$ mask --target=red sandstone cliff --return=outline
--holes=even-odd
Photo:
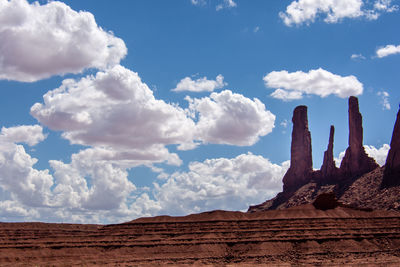
[[[400,110],[398,114],[391,142],[391,148],[388,155],[385,167],[380,167],[375,161],[367,155],[363,147],[363,139],[362,116],[359,110],[358,98],[354,97],[349,97],[349,146],[339,169],[335,165],[333,155],[334,133],[334,127],[331,125],[328,148],[324,155],[323,163],[320,170],[312,172],[311,143],[311,136],[308,130],[307,107],[299,106],[294,110],[291,155],[291,165],[283,180],[284,184],[283,191],[274,198],[261,204],[249,207],[249,212],[253,212],[274,209],[283,209],[304,204],[312,203],[319,194],[334,192],[336,196],[343,204],[362,208],[383,209],[400,209]]]
[[[340,170],[340,178],[356,177],[371,171],[377,168],[378,166],[374,159],[370,158],[366,153],[363,146],[363,139],[362,116],[359,110],[358,98],[351,96],[349,99],[349,146],[346,151],[345,155],[341,163]]]
[[[390,145],[390,149],[386,160],[384,176],[382,182],[382,188],[387,187],[396,186],[400,185],[400,109],[397,114],[397,117],[394,128]]]
[[[283,178],[283,185],[284,191],[294,191],[301,186],[307,183],[311,180],[312,172],[313,172],[312,165],[311,133],[308,129],[307,108],[306,106],[299,106],[295,108],[292,119],[293,125],[292,137],[291,150],[291,163],[290,167],[287,172]]]

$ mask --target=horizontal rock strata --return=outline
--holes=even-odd
[[[96,265],[119,266],[157,266],[186,264],[192,266],[210,265],[219,266],[239,264],[251,266],[258,264],[281,266],[289,264],[296,266],[303,265],[311,266],[329,264],[331,266],[355,264],[378,263],[384,266],[400,266],[400,215],[396,212],[366,212],[343,208],[338,208],[326,211],[316,210],[311,204],[283,211],[271,211],[251,214],[238,212],[228,212],[218,211],[176,218],[167,216],[141,219],[123,224],[101,226],[97,225],[46,224],[40,223],[0,223],[0,266],[92,266]]]

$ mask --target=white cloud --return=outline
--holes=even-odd
[[[343,159],[345,155],[345,151],[341,151],[343,152],[340,152],[338,157],[337,158],[335,157],[334,159],[336,167],[338,167],[339,169],[342,159]]]
[[[280,165],[274,164],[261,156],[257,156],[249,153],[250,154],[243,154],[231,159],[223,158],[205,160],[204,162],[193,162],[189,164],[189,171],[173,173],[163,185],[156,184],[155,197],[162,207],[161,212],[169,214],[179,215],[216,209],[233,210],[246,210],[248,206],[260,203],[273,196],[282,189],[282,178],[289,166],[288,161]]]
[[[127,179],[128,175],[126,170],[104,160],[93,159],[93,154],[82,151],[79,153],[72,155],[70,164],[66,164],[60,161],[50,160],[50,165],[55,171],[54,176],[56,180],[57,184],[54,189],[55,198],[58,206],[66,206],[72,208],[95,210],[112,210],[120,208],[126,201],[127,197],[137,188]],[[89,188],[84,177],[90,177],[91,188]]]
[[[293,100],[302,99],[303,97],[303,93],[299,91],[288,91],[278,88],[280,89],[276,89],[271,95],[273,98],[280,99],[284,101],[289,101]]]
[[[366,152],[370,157],[374,158],[377,163],[381,166],[385,165],[388,152],[390,148],[390,145],[386,144],[383,144],[382,147],[378,148],[373,147],[375,146],[364,145],[364,148]]]
[[[381,91],[377,93],[378,97],[379,95],[381,99],[380,103],[382,104],[382,108],[385,110],[390,110],[391,108],[391,106],[389,100],[389,93],[385,91]]]
[[[336,23],[346,18],[354,18],[365,17],[368,19],[376,19],[384,12],[395,12],[399,8],[391,4],[392,0],[376,0],[372,6],[368,1],[356,0],[295,0],[287,7],[285,12],[280,12],[279,15],[287,26],[300,25],[304,23],[309,24],[315,22],[315,20],[321,16],[324,17],[324,22],[329,23]]]
[[[127,51],[125,44],[121,39],[117,38],[110,32],[105,31],[97,25],[92,14],[88,12],[76,12],[64,3],[56,1],[50,1],[43,6],[36,2],[30,4],[25,0],[0,0],[0,79],[13,80],[27,82],[32,82],[55,75],[70,73],[78,73],[87,68],[98,68],[102,69],[119,63],[122,58],[126,55]]]
[[[332,94],[342,98],[346,98],[353,95],[360,95],[363,91],[363,86],[356,77],[352,75],[343,77],[329,72],[320,68],[315,70],[311,70],[307,73],[300,71],[290,73],[286,70],[280,71],[273,71],[263,77],[266,87],[277,88],[271,95],[272,97],[288,101],[302,98],[304,94],[309,95],[313,94],[321,97],[325,97]]]
[[[381,166],[383,166],[386,162],[387,155],[390,148],[391,147],[387,144],[383,144],[381,148],[375,148],[374,146],[364,145],[365,152],[371,157]],[[339,154],[339,158],[334,158],[336,166],[339,167],[343,158],[345,155],[345,151],[343,151]]]
[[[78,81],[72,80],[64,80],[61,87],[49,92],[44,95],[44,104],[36,103],[31,109],[31,114],[43,124],[54,130],[63,131],[62,136],[74,144],[78,144],[102,149],[100,154],[109,160],[130,161],[135,167],[140,161],[144,163],[166,161],[177,166],[180,162],[178,155],[169,153],[165,146],[173,144],[179,145],[179,149],[193,149],[196,145],[196,141],[207,143],[239,145],[252,145],[261,137],[271,132],[274,126],[275,116],[257,99],[252,100],[228,90],[218,93],[212,93],[210,97],[195,99],[187,98],[189,102],[189,110],[184,110],[176,105],[168,104],[161,100],[155,99],[151,90],[142,82],[137,74],[117,65],[106,72],[100,72],[93,76],[88,76]],[[188,115],[198,118],[197,124]]]
[[[21,126],[12,127],[8,128],[2,127],[0,134],[0,140],[3,140],[12,143],[25,143],[29,145],[29,146],[33,146],[44,140],[47,136],[43,134],[43,130],[41,126],[37,125],[23,125]]]
[[[206,4],[206,1],[204,0],[191,0],[191,2],[194,6],[195,5],[201,6]]]
[[[156,162],[170,159],[177,156],[168,153],[164,145],[191,143],[195,126],[194,122],[188,117],[183,109],[154,98],[153,93],[137,74],[121,66],[116,66],[106,72],[99,72],[94,76],[87,76],[78,81],[72,80],[64,80],[61,87],[49,92],[44,95],[44,104],[36,103],[31,109],[31,114],[43,124],[54,130],[64,131],[62,135],[72,143],[102,148],[110,153],[106,157],[147,162],[152,160]]]
[[[217,5],[216,8],[217,11],[221,10],[225,8],[232,8],[237,7],[236,1],[235,3],[234,0],[223,0],[223,3]]]
[[[52,176],[45,170],[37,170],[32,167],[37,163],[37,159],[33,158],[27,154],[23,146],[15,144],[14,142],[25,142],[33,146],[46,137],[40,133],[42,129],[40,126],[18,126],[20,127],[2,128],[0,136],[0,187],[4,190],[11,193],[12,197],[20,202],[33,207],[50,205],[50,189],[53,184]],[[32,132],[34,136],[31,138],[26,134]]]
[[[260,28],[261,27],[257,26],[253,29],[254,34],[255,33],[259,32]]]
[[[179,92],[183,91],[200,92],[211,92],[215,90],[215,89],[219,89],[222,88],[228,84],[224,82],[224,78],[220,73],[216,78],[215,80],[209,80],[205,77],[194,80],[193,81],[191,77],[186,77],[182,79],[172,91]]]
[[[0,220],[3,221],[15,219],[21,219],[38,217],[39,215],[37,211],[32,209],[28,209],[24,207],[21,206],[19,202],[8,200],[4,200],[6,201],[0,201]]]
[[[365,60],[366,59],[365,56],[364,56],[361,54],[352,54],[351,57],[352,60]]]
[[[198,116],[198,121],[196,125],[196,134],[195,139],[204,143],[225,144],[244,146],[252,145],[257,142],[260,136],[264,136],[271,132],[274,127],[275,115],[266,109],[264,104],[256,98],[252,100],[241,95],[233,93],[227,89],[219,93],[213,93],[208,97],[197,99],[186,98],[189,102],[189,108],[192,113]]]
[[[375,10],[388,12],[390,13],[398,10],[398,6],[396,5],[392,5],[392,0],[376,0],[374,4],[374,8]]]
[[[400,54],[400,45],[394,46],[396,45],[387,45],[384,47],[382,47],[376,50],[376,55],[379,59],[380,58],[386,57],[390,55]]]
[[[283,128],[287,128],[288,124],[289,124],[288,120],[284,119],[286,120],[283,120],[280,124]]]

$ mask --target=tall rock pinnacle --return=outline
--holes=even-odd
[[[333,152],[334,132],[334,127],[333,124],[330,128],[330,132],[328,148],[327,149],[324,153],[323,163],[321,167],[321,176],[323,180],[323,182],[329,182],[333,179],[335,178],[338,173],[338,169],[335,164],[334,159]]]
[[[292,120],[293,124],[292,136],[291,151],[291,160],[290,167],[285,175],[283,179],[283,191],[293,191],[297,189],[311,180],[312,174],[312,159],[311,136],[309,129],[308,131],[307,106],[297,106],[294,111]]]
[[[359,111],[359,106],[357,97],[351,96],[349,99],[349,146],[346,150],[346,152],[341,164],[340,168],[341,176],[345,178],[350,177],[352,178],[366,173],[371,171],[378,167],[378,165],[375,160],[369,157],[366,153],[363,146],[363,138],[362,117]]]
[[[385,169],[381,187],[388,187],[393,186],[400,185],[400,108],[397,114],[397,117],[393,131],[392,137],[390,145],[390,149],[386,160]]]

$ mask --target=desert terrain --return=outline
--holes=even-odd
[[[364,211],[341,207],[324,211],[316,209],[310,204],[283,210],[276,210],[252,213],[216,211],[180,217],[163,216],[150,218],[143,218],[122,224],[106,225],[53,224],[45,223],[0,223],[0,266],[93,266],[97,265],[118,266],[145,266],[178,265],[204,266],[208,265],[221,266],[251,266],[255,265],[268,266],[339,266],[400,266],[400,213],[396,211]]]

